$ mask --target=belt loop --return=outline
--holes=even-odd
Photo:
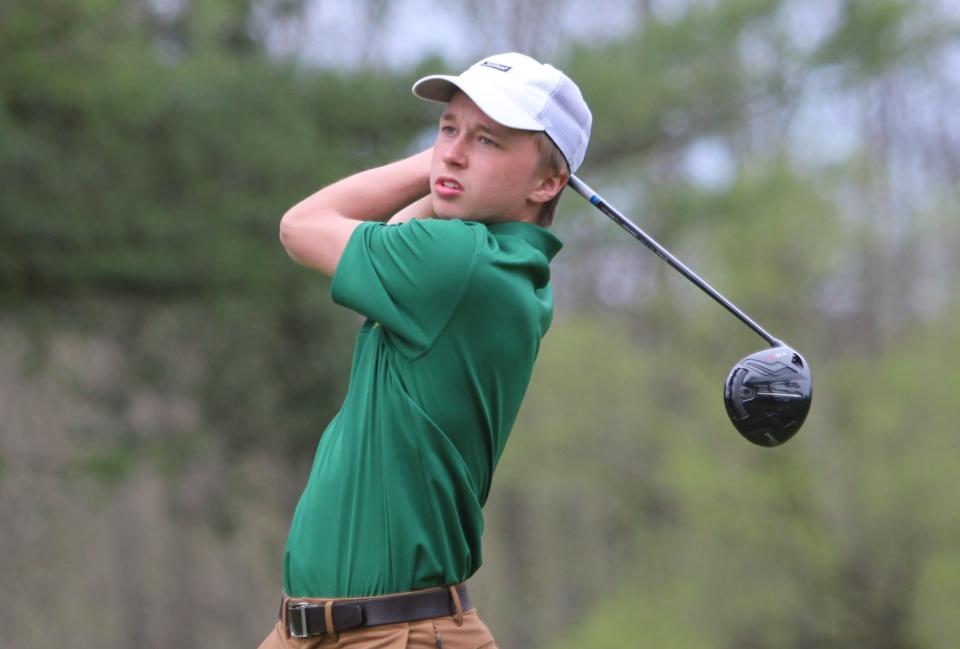
[[[331,636],[334,642],[338,642],[338,636],[335,629],[332,612],[333,601],[326,601],[324,604],[324,610],[326,630]]]
[[[455,620],[458,627],[462,626],[463,622],[463,610],[461,600],[456,585],[451,585],[449,588],[450,593],[455,605]]]

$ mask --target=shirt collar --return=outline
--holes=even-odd
[[[513,235],[518,236],[543,253],[549,262],[563,246],[562,242],[548,230],[535,224],[523,221],[505,221],[486,225],[489,231],[495,235]]]

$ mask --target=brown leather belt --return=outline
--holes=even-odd
[[[284,598],[282,605],[286,610],[281,609],[281,619],[284,612],[289,636],[299,638],[318,636],[331,631],[335,633],[354,628],[406,622],[444,616],[453,616],[458,613],[457,606],[449,587],[373,598],[340,600],[331,602],[308,602]],[[460,584],[456,589],[461,605],[460,612],[471,609],[466,584]],[[332,624],[332,628],[328,628],[328,618]],[[329,604],[330,612],[326,610]]]

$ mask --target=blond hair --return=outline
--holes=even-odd
[[[564,174],[569,178],[570,173],[569,166],[565,158],[558,148],[545,132],[535,132],[534,136],[536,140],[540,156],[537,172],[544,175],[553,175]],[[552,198],[543,204],[538,215],[538,226],[547,227],[552,224],[556,210],[563,188]]]

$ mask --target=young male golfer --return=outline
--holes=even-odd
[[[356,174],[319,191],[288,210],[281,222],[281,242],[293,260],[332,276],[332,299],[366,317],[357,337],[349,386],[343,406],[321,436],[311,474],[293,517],[283,564],[285,590],[279,623],[261,647],[435,647],[473,649],[495,646],[491,634],[472,608],[463,583],[481,566],[482,511],[496,466],[518,412],[540,344],[553,316],[549,263],[563,244],[547,230],[560,191],[585,156],[592,117],[576,85],[560,71],[520,54],[507,53],[482,60],[457,77],[431,76],[417,81],[412,92],[424,99],[446,103],[433,148],[406,159]]]

